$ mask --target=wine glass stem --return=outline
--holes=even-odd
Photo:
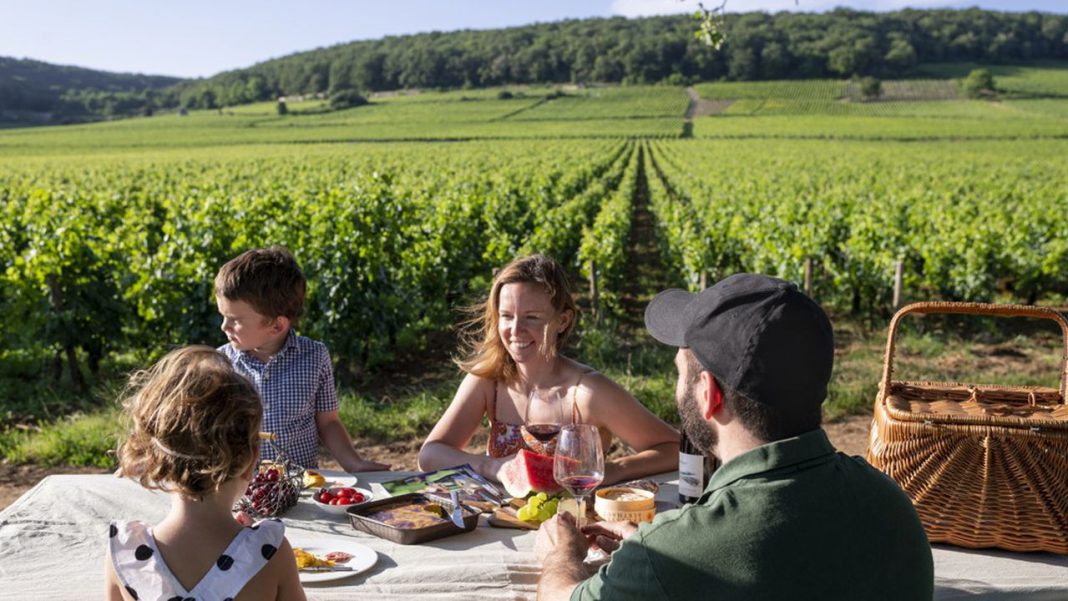
[[[576,517],[577,526],[581,529],[585,524],[586,513],[585,508],[585,495],[580,495],[578,498],[578,514]]]

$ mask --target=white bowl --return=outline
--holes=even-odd
[[[324,511],[339,515],[344,515],[349,507],[357,506],[373,500],[373,493],[366,489],[355,487],[329,487],[314,491],[311,498],[315,505]],[[330,492],[332,495],[342,488],[352,488],[358,493],[362,494],[364,498],[362,502],[345,505],[331,505],[320,501],[319,497],[322,491]]]

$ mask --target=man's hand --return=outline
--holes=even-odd
[[[535,555],[544,563],[549,556],[575,562],[581,564],[585,557],[589,547],[589,543],[578,527],[574,516],[566,512],[557,514],[540,525],[535,544]]]
[[[582,528],[582,532],[585,536],[590,546],[597,547],[609,554],[617,550],[623,540],[637,532],[637,525],[628,521],[617,521],[615,522],[600,522],[592,523]]]
[[[576,586],[588,577],[583,563],[588,549],[588,541],[578,528],[575,518],[567,513],[559,513],[540,525],[535,544],[535,554],[542,563],[542,574],[539,580],[537,597],[539,601],[563,601],[569,598]]]

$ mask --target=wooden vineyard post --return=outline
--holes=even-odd
[[[701,291],[707,288],[707,272],[701,272],[699,278],[699,285]]]
[[[895,265],[894,287],[893,294],[893,308],[895,311],[901,307],[901,300],[903,281],[903,262],[899,259]]]
[[[600,319],[599,292],[599,285],[597,264],[595,260],[591,260],[590,265],[590,284],[592,308],[594,320],[595,323],[599,323]]]

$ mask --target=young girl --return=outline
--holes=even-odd
[[[266,520],[247,528],[237,523],[230,510],[250,482],[258,460],[262,404],[253,385],[235,372],[226,358],[210,347],[194,346],[173,351],[148,371],[137,373],[131,380],[132,395],[124,403],[133,423],[127,439],[117,450],[122,473],[148,488],[171,493],[171,512],[155,527],[139,522],[111,522],[106,578],[108,600],[180,599],[215,600],[304,599],[292,550],[279,520]]]

